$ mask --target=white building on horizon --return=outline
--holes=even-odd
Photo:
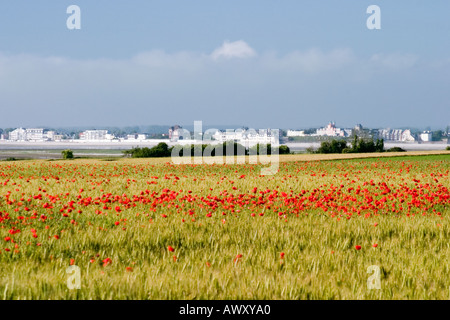
[[[400,129],[380,129],[378,132],[378,136],[383,139],[387,141],[394,141],[409,142],[413,142],[416,140],[409,129],[404,130]]]
[[[317,129],[315,136],[323,136],[342,137],[346,137],[351,135],[352,133],[352,129],[345,129],[337,128],[334,122],[330,122],[327,126],[328,127]]]
[[[127,140],[134,141],[141,141],[146,140],[147,137],[146,134],[128,134],[126,137]]]
[[[42,128],[30,128],[26,129],[22,128],[17,128],[9,133],[9,137],[8,140],[13,141],[32,141],[36,142],[40,141],[44,141],[47,139],[44,135],[44,129]]]
[[[211,136],[216,142],[223,143],[229,141],[233,141],[238,143],[248,148],[258,144],[270,144],[278,147],[279,142],[279,138],[273,134],[271,129],[262,129],[258,130],[250,129],[249,130],[243,129],[237,129],[235,130],[230,130],[224,131],[218,130]]]
[[[81,140],[92,141],[106,141],[115,139],[115,135],[110,134],[109,135],[107,130],[87,130],[81,133],[80,134],[80,138]]]
[[[26,130],[26,140],[29,141],[44,141],[44,129],[42,128],[29,128],[27,129]]]
[[[185,129],[178,125],[176,125],[169,128],[169,130],[168,135],[169,133],[169,140],[172,142],[176,142],[181,138],[182,140],[185,134],[186,136],[188,132],[185,132]]]
[[[46,131],[48,132],[44,133],[44,140],[54,141],[55,139],[56,132],[54,131]]]
[[[429,142],[432,141],[432,132],[428,131],[425,131],[420,134],[420,139],[425,142]]]
[[[304,130],[287,130],[287,137],[296,137],[305,136],[305,134]]]
[[[10,132],[9,131],[9,136],[8,140],[15,141],[26,141],[26,130],[22,128],[18,128],[14,130]]]

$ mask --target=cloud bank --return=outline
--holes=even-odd
[[[382,53],[367,57],[360,57],[348,48],[339,48],[326,52],[316,48],[301,50],[282,55],[272,52],[258,52],[243,40],[232,42],[226,41],[210,53],[149,51],[137,54],[129,59],[118,60],[110,59],[79,60],[62,57],[45,57],[30,55],[0,55],[0,104],[2,111],[0,127],[99,125],[191,124],[196,119],[212,124],[243,124],[255,127],[290,128],[324,125],[329,120],[337,121],[338,125],[349,126],[359,123],[369,126],[433,125],[442,126],[450,117],[448,109],[450,61],[432,64],[424,63],[418,56],[396,53]]]

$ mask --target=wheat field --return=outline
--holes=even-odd
[[[167,159],[138,159],[50,161],[17,161],[0,163],[0,299],[329,299],[450,299],[450,184],[449,180],[450,152],[409,153],[384,158],[386,154],[338,156],[300,155],[280,156],[279,170],[275,175],[261,176],[259,164],[219,165],[194,164],[174,165]],[[80,288],[69,289],[73,273],[67,273],[69,266],[78,266]],[[367,282],[376,277],[380,282]]]

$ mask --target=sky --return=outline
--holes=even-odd
[[[446,128],[450,123],[450,2],[446,0],[421,1],[307,0],[235,0],[169,1],[135,0],[131,1],[41,0],[36,1],[17,0],[1,2],[0,10],[0,127],[50,127],[160,125],[191,125],[198,119],[206,125],[241,125],[253,128],[297,129],[324,126],[332,120],[339,127],[352,127],[357,124],[372,128]],[[365,12],[370,5],[379,5],[381,12],[381,30],[368,30],[366,22],[371,15]],[[66,11],[71,4],[81,8],[81,30],[68,30],[66,23],[70,15]]]

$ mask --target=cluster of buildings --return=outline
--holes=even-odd
[[[79,140],[92,141],[99,141],[114,140],[115,136],[111,134],[109,134],[107,130],[87,130],[83,132],[82,131],[79,135]]]
[[[331,122],[325,127],[317,129],[315,133],[309,134],[305,134],[305,131],[297,130],[287,130],[287,137],[291,137],[312,136],[320,136],[341,137],[348,137],[352,135],[353,131],[354,130],[362,130],[362,126],[360,124],[356,125],[354,129],[352,129],[337,128],[334,122]]]
[[[264,129],[260,130],[248,129],[242,128],[244,129],[228,130],[209,129],[209,130],[201,135],[208,135],[208,140],[218,143],[223,143],[229,141],[234,141],[246,147],[250,147],[259,144],[268,144],[277,145],[279,142],[279,135],[274,134],[271,129]],[[169,128],[169,138],[171,142],[177,142],[180,140],[186,140],[187,137],[191,138],[190,132],[180,126],[177,125]]]
[[[8,133],[8,140],[15,141],[34,141],[38,142],[43,141],[60,141],[63,137],[62,135],[58,135],[55,131],[46,131],[42,128],[28,128],[26,129],[22,128],[18,128]]]
[[[279,142],[279,135],[275,135],[270,129],[253,130],[243,129],[239,129],[232,131],[226,131],[216,130],[212,137],[216,142],[223,143],[229,141],[233,141],[238,143],[246,147],[250,147],[259,144],[268,144],[277,145]]]
[[[381,129],[379,130],[378,131],[378,138],[383,139],[386,141],[393,141],[408,142],[412,142],[416,141],[416,137],[412,135],[410,130],[408,129],[404,130],[400,129]],[[431,138],[430,140],[427,141],[431,141]]]
[[[310,130],[306,134],[304,130],[287,130],[287,137],[321,137],[325,136],[332,137],[349,137],[353,134],[370,136],[388,141],[405,142],[429,142],[433,140],[433,133],[429,131],[424,131],[421,133],[413,133],[408,129],[383,129],[373,130],[363,129],[362,125],[358,124],[353,128],[338,128],[334,122],[330,122],[326,127]],[[279,140],[279,136],[274,136],[271,129],[257,130],[244,128],[235,130],[225,130],[211,129],[201,134],[208,134],[210,140],[219,143],[223,143],[227,141],[233,141],[241,144],[245,146],[252,146],[258,144],[277,144]],[[74,136],[70,137],[58,134],[54,131],[41,128],[18,128],[6,134],[1,134],[0,140],[41,142],[46,141],[60,141],[64,139],[74,139]],[[148,138],[146,134],[128,134],[119,138],[105,130],[86,130],[78,134],[79,140],[84,141],[100,142],[107,141],[143,141]],[[170,141],[175,142],[192,139],[189,131],[178,125],[169,128],[168,135]]]
[[[125,136],[126,137],[120,139],[115,136],[116,135],[111,134],[106,130],[88,130],[81,132],[79,135],[80,140],[97,142],[98,141],[118,141],[122,140],[133,141],[139,142],[147,139],[147,135],[145,134],[129,134]]]
[[[421,133],[413,134],[410,129],[380,129],[375,132],[371,132],[375,138],[383,139],[386,141],[409,142],[428,142],[432,141],[432,132],[428,131],[424,131]],[[340,137],[350,137],[354,133],[363,132],[363,128],[361,124],[357,124],[353,129],[347,129],[337,128],[334,122],[330,122],[326,127],[317,129],[315,133],[307,134],[301,130],[287,130],[287,137],[319,136]]]
[[[330,122],[327,126],[327,127],[317,129],[315,136],[326,136],[343,137],[347,137],[351,136],[352,133],[352,129],[345,129],[337,128],[334,122]]]
[[[67,137],[50,130],[46,130],[42,128],[18,128],[8,133],[7,137],[4,133],[0,138],[1,140],[18,141],[40,142],[49,141],[60,141]],[[108,130],[86,130],[78,134],[80,135],[77,137],[81,140],[86,141],[98,142],[105,141],[119,141],[119,139],[112,134],[108,133]],[[128,134],[125,138],[120,140],[130,140],[138,142],[146,139],[148,137],[144,134]]]
[[[379,129],[378,132],[378,137],[383,139],[387,141],[391,141],[412,142],[429,142],[433,141],[433,133],[430,131],[424,131],[420,133],[414,134],[411,133],[411,130],[407,129],[406,130],[396,129]]]

